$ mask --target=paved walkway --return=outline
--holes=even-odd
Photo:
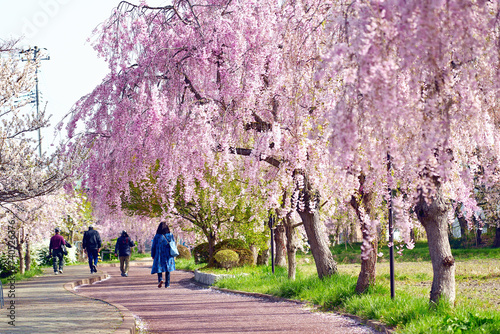
[[[27,334],[34,333],[114,333],[123,322],[120,310],[108,303],[76,294],[65,289],[64,285],[70,281],[80,281],[88,279],[99,279],[105,276],[101,273],[91,275],[88,266],[65,266],[63,274],[55,275],[50,267],[46,269],[43,276],[17,282],[12,288],[15,296],[9,296],[10,285],[4,285],[4,297],[5,303],[4,308],[0,310],[0,333],[4,334],[17,333]],[[9,310],[12,301],[14,304],[14,313]],[[9,325],[11,320],[15,326]],[[13,319],[8,317],[13,313]]]
[[[45,275],[28,281],[18,282],[15,287],[15,299],[8,298],[8,287],[4,286],[5,305],[1,312],[0,333],[34,333],[38,334],[47,333],[131,333],[135,330],[134,317],[140,320],[140,327],[146,327],[141,333],[175,333],[332,333],[353,334],[376,333],[375,331],[346,317],[309,311],[300,304],[289,302],[279,302],[229,293],[222,293],[218,290],[203,288],[193,283],[193,273],[178,271],[172,273],[170,289],[158,288],[156,276],[150,274],[150,262],[141,262],[132,264],[128,277],[121,277],[118,266],[98,266],[99,274],[90,275],[87,266],[67,266],[63,275],[53,275],[52,270],[47,268]],[[15,327],[8,325],[9,306],[10,300],[15,300]],[[87,279],[96,280],[106,277],[106,272],[110,277],[93,284]]]
[[[193,274],[189,272],[176,271],[171,274],[171,288],[157,288],[157,276],[150,274],[151,266],[135,266],[130,268],[129,277],[121,277],[118,268],[107,268],[111,278],[99,284],[77,288],[77,293],[123,305],[146,324],[148,333],[319,333],[338,333],[347,334],[376,333],[372,329],[360,325],[350,318],[337,315],[314,312],[304,309],[303,305],[291,302],[278,302],[231,293],[222,293],[217,290],[202,288],[192,282]]]

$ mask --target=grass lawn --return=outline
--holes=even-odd
[[[396,295],[394,301],[390,298],[388,253],[382,256],[377,266],[377,283],[364,295],[357,295],[354,290],[360,269],[359,259],[360,253],[360,245],[334,247],[332,251],[338,263],[339,274],[321,280],[317,278],[316,269],[312,258],[309,254],[297,255],[298,263],[297,280],[288,281],[286,268],[277,268],[273,275],[270,266],[261,266],[237,268],[228,272],[233,274],[246,273],[250,275],[226,279],[216,282],[217,286],[230,289],[263,293],[310,302],[325,311],[333,311],[354,314],[366,319],[378,320],[393,328],[400,333],[500,333],[500,249],[482,249],[452,250],[456,261],[456,302],[454,308],[444,303],[433,307],[429,306],[429,296],[432,279],[432,270],[427,245],[419,242],[413,250],[405,250],[401,256],[396,255],[395,271]],[[182,260],[177,262],[177,267],[193,270],[204,266],[195,264],[191,261]],[[226,273],[226,270],[216,270],[215,273]]]

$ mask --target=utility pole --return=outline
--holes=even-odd
[[[39,119],[39,99],[38,78],[38,65],[36,65],[35,70],[35,84],[36,82],[35,90],[36,88],[35,95],[35,99],[37,115],[37,119]],[[21,53],[28,53],[33,52],[33,58],[31,59],[22,59],[22,61],[36,61],[38,55],[41,50],[41,49],[36,46],[25,51],[21,51]],[[41,143],[41,129],[42,128],[38,127],[38,149],[40,158],[42,156]],[[47,57],[39,58],[39,60],[50,60],[50,56],[45,56]]]

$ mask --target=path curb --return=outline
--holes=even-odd
[[[193,282],[198,285],[202,287],[211,289],[227,293],[231,293],[243,295],[258,298],[267,299],[271,301],[278,302],[290,302],[303,305],[308,305],[318,310],[319,310],[320,306],[311,303],[298,300],[290,299],[266,294],[250,292],[221,288],[205,284],[202,282],[198,281],[193,277]],[[358,316],[346,313],[334,312],[339,315],[348,317],[379,332],[386,334],[392,334],[396,332],[392,329],[391,329],[381,322],[368,319],[364,319]]]
[[[135,318],[131,312],[127,308],[120,304],[114,303],[109,302],[101,299],[93,298],[82,295],[75,291],[75,288],[82,285],[89,285],[100,281],[108,278],[108,273],[104,272],[90,278],[82,279],[70,282],[64,284],[64,288],[68,291],[82,297],[103,302],[113,306],[118,309],[122,318],[122,322],[120,326],[116,329],[114,333],[121,334],[136,334],[136,322]],[[99,266],[102,267],[103,265]]]
[[[224,278],[235,277],[235,275],[228,275],[230,274],[224,275],[218,275],[209,273],[205,273],[198,270],[194,270],[194,279],[198,282],[202,284],[208,285],[212,285],[217,281]]]

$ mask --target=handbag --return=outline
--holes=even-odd
[[[177,248],[175,240],[169,241],[167,240],[165,236],[164,236],[168,243],[170,247],[170,255],[173,257],[177,257],[179,254],[179,252]]]

